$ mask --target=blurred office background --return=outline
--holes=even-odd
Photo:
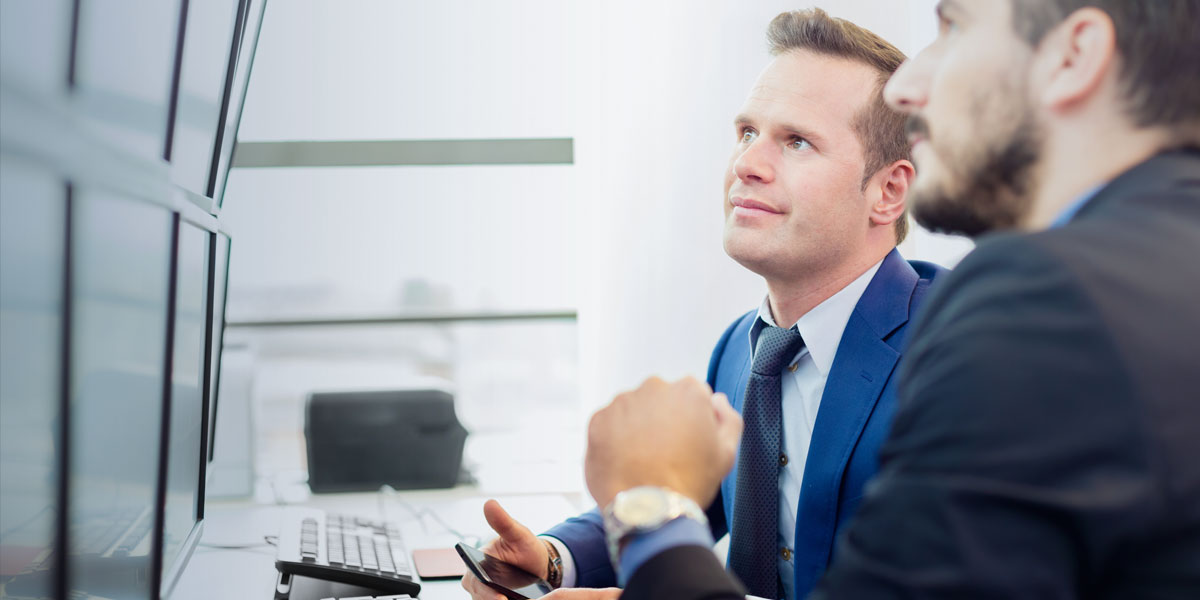
[[[732,118],[768,57],[763,33],[772,16],[810,3],[670,0],[588,3],[551,0],[405,2],[379,0],[348,2],[272,2],[267,8],[238,143],[367,140],[570,139],[574,149],[569,164],[236,168],[230,176],[222,219],[236,240],[231,264],[227,343],[253,352],[260,471],[281,474],[302,471],[301,402],[309,389],[402,386],[434,378],[454,386],[461,418],[473,433],[466,452],[486,490],[507,491],[579,485],[585,419],[597,406],[651,374],[703,376],[712,345],[731,319],[761,302],[763,283],[724,255],[722,248],[722,177],[733,141]],[[839,0],[814,4],[875,31],[911,55],[935,37],[934,0]],[[971,247],[968,242],[916,231],[902,247],[904,255],[952,265]],[[350,320],[379,317],[373,324],[263,326],[262,321]]]
[[[237,137],[239,146],[221,206],[207,206],[231,238],[221,405],[224,417],[249,429],[218,428],[217,451],[237,441],[255,467],[259,482],[275,490],[304,481],[303,402],[311,391],[436,386],[455,392],[459,416],[471,431],[465,458],[486,493],[582,489],[583,433],[587,417],[600,404],[650,375],[703,377],[712,345],[732,318],[758,305],[765,291],[760,279],[726,257],[721,248],[722,179],[734,138],[731,120],[768,58],[763,31],[777,13],[814,4],[877,32],[911,55],[935,37],[934,0],[848,0],[812,2],[709,0],[570,2],[555,0],[325,1],[273,0],[266,7]],[[432,140],[479,140],[500,164],[296,166],[305,151],[320,142],[414,142],[417,153]],[[224,67],[217,55],[209,66],[197,64],[195,81],[181,80],[181,123],[204,122],[214,89],[202,75]],[[970,247],[968,242],[916,231],[902,247],[903,254],[952,266]],[[498,140],[535,143],[566,140],[568,150],[549,162],[511,160]],[[54,81],[58,55],[17,56],[18,48],[0,45],[13,72]],[[179,169],[213,154],[202,145],[189,158],[186,126],[176,131]],[[133,68],[95,75],[98,82],[138,78]],[[222,28],[231,15],[203,10],[217,20],[188,26]],[[368,164],[379,146],[352,144]],[[139,52],[145,61],[169,53]],[[80,56],[104,54],[102,44]],[[92,98],[103,111],[104,94]]]

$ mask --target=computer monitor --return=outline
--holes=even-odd
[[[64,379],[67,320],[65,292],[67,189],[64,181],[49,169],[0,153],[0,332],[0,455],[0,597],[60,598],[61,554],[52,551],[58,546],[62,507],[61,485],[63,474],[62,431],[66,393]]]
[[[220,127],[232,72],[231,55],[237,44],[236,27],[244,0],[204,0],[185,3],[187,10],[182,59],[180,65],[172,144],[170,155],[172,182],[200,196],[209,196]],[[211,210],[213,206],[210,202],[204,209]]]
[[[210,347],[212,314],[209,308],[212,292],[211,248],[215,234],[199,224],[180,218],[175,255],[176,272],[169,396],[166,413],[167,431],[166,455],[163,459],[165,486],[161,493],[163,510],[162,545],[162,597],[168,597],[202,534],[205,470],[205,446],[208,434],[205,397],[208,390],[210,359],[207,352]]]
[[[170,156],[170,117],[177,55],[176,46],[181,23],[181,0],[162,0],[151,2],[136,0],[91,0],[73,3],[75,11],[74,20],[66,23],[67,31],[76,33],[73,42],[64,53],[69,62],[68,74],[73,90],[73,108],[89,128],[123,151],[144,159],[161,160]],[[37,48],[22,48],[17,58],[37,52]],[[191,4],[204,4],[208,2],[195,1]]]
[[[224,191],[227,183],[249,82],[266,5],[266,0],[247,0],[244,4],[240,27],[241,35],[236,50],[236,61],[227,96],[225,116],[220,136],[219,154],[214,162],[212,189],[212,196],[218,207],[222,206],[224,199]]]
[[[65,443],[67,460],[66,497],[66,596],[74,595],[153,600],[158,595],[161,555],[161,467],[165,400],[169,388],[170,352],[169,327],[172,310],[172,259],[176,216],[163,205],[85,187],[76,189],[71,202],[70,237],[69,399]]]
[[[231,239],[226,233],[220,232],[215,234],[212,256],[213,289],[211,326],[210,367],[207,371],[209,379],[207,426],[208,424],[207,462],[211,464],[214,457],[214,449],[219,440],[219,434],[216,430],[216,418],[220,401],[219,394],[225,318],[225,308],[228,295],[228,276],[231,246]]]
[[[220,141],[239,116],[264,0],[50,1],[0,5],[2,48],[19,52],[0,61],[0,92],[34,100],[21,110],[34,114],[31,127],[62,119],[68,126],[47,128],[45,145],[30,151],[28,137],[0,131],[0,431],[0,597],[161,599],[171,595],[202,532],[207,461],[212,456],[230,247],[229,235],[218,233],[215,168],[233,149]],[[115,169],[91,167],[78,150],[117,157]],[[20,62],[21,50],[39,54],[30,66]],[[252,23],[253,37],[247,42],[240,33]]]

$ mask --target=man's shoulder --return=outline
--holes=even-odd
[[[748,330],[758,313],[758,309],[754,308],[744,313],[733,320],[727,328],[727,334],[739,328]]]
[[[709,385],[716,389],[718,385],[718,377],[723,365],[725,369],[732,368],[733,363],[741,363],[748,362],[749,356],[749,330],[757,316],[757,309],[753,309],[736,318],[725,330],[718,340],[711,355],[706,378]]]
[[[726,328],[718,340],[713,353],[714,359],[731,350],[739,349],[744,345],[748,351],[750,329],[757,317],[758,309],[752,309],[733,320]]]
[[[897,250],[893,249],[883,260],[870,282],[857,301],[848,327],[865,327],[880,339],[887,340],[898,349],[902,348],[904,340],[903,333],[924,301],[931,285],[949,272],[944,268],[926,261],[906,261]]]
[[[981,311],[982,307],[996,307],[995,316],[1016,316],[1004,308],[1011,309],[1028,303],[1032,308],[1052,309],[1056,304],[1045,302],[1047,298],[1060,295],[1072,289],[1076,283],[1069,275],[1069,270],[1063,258],[1049,246],[1043,238],[1027,234],[1002,233],[988,236],[979,240],[975,248],[951,271],[940,277],[919,324],[923,330],[936,323],[944,324],[961,323],[962,319],[994,316],[991,311]]]
[[[1004,390],[995,397],[1011,407],[1016,394],[1034,403],[1046,391],[1062,394],[1071,393],[1058,385],[1095,376],[1098,370],[1111,379],[1110,388],[1128,390],[1123,354],[1115,342],[1111,321],[1096,301],[1098,289],[1083,282],[1076,267],[1076,251],[1065,252],[1064,239],[1063,232],[1045,232],[1036,234],[1006,233],[987,236],[936,287],[909,335],[908,361],[902,379],[909,390],[922,390],[925,397],[939,385],[956,382],[980,398]]]
[[[1192,258],[1200,251],[1200,205],[1188,205],[1186,210],[1162,210],[1146,205],[1162,196],[1141,197],[1137,207],[1131,202],[1115,203],[1062,227],[1034,233],[1002,233],[985,236],[954,270],[941,278],[931,301],[930,313],[955,313],[957,309],[977,311],[981,304],[999,309],[1023,305],[1046,312],[1075,311],[1081,303],[1114,320],[1117,312],[1128,318],[1138,300],[1164,306],[1175,306],[1200,272]]]
[[[907,260],[908,264],[917,274],[920,281],[926,281],[931,283],[949,272],[949,269],[932,262],[920,260]]]

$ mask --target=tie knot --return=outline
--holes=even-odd
[[[803,346],[804,342],[802,336],[793,329],[785,329],[773,326],[769,326],[762,330],[758,337],[752,367],[754,373],[767,376],[778,376],[787,363]]]

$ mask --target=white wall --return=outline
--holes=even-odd
[[[584,407],[594,406],[651,374],[703,376],[711,346],[731,319],[758,304],[765,290],[760,280],[726,258],[721,248],[721,180],[732,141],[731,119],[768,56],[763,32],[775,14],[802,6],[794,1],[677,0],[592,2],[459,0],[435,2],[270,2],[241,132],[241,140],[535,137],[574,137],[575,165],[568,167],[504,167],[234,172],[223,217],[239,239],[231,277],[233,311],[239,288],[302,286],[318,281],[341,298],[394,298],[405,277],[418,276],[456,290],[455,302],[475,308],[576,305],[579,310],[579,382]],[[933,37],[933,0],[844,0],[815,3],[879,33],[910,53]],[[908,256],[952,264],[970,245],[916,233],[902,249]]]
[[[767,59],[764,27],[775,14],[798,6],[795,1],[706,3],[708,10],[695,10],[696,2],[646,2],[625,10],[590,3],[589,27],[579,33],[585,40],[578,63],[596,76],[578,82],[580,110],[575,132],[579,141],[578,174],[587,244],[581,251],[584,276],[580,290],[581,386],[585,405],[594,406],[651,374],[703,376],[713,343],[734,317],[758,305],[766,291],[761,281],[725,256],[721,247],[723,174],[732,142],[732,118]],[[875,31],[908,52],[933,37],[932,2],[841,1],[816,3],[835,15],[846,18]],[[924,258],[951,264],[969,247],[965,242],[945,240],[919,232],[902,248],[910,258]],[[614,38],[627,42],[613,48]]]

